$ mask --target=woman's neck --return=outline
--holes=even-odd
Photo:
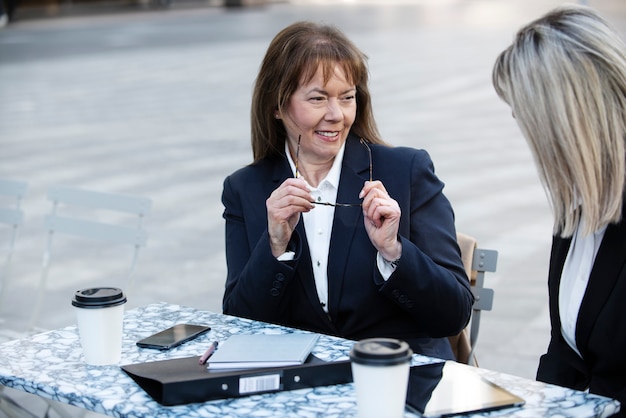
[[[327,176],[333,165],[333,160],[319,164],[304,164],[300,161],[299,172],[301,175],[307,182],[311,186],[317,188],[323,179]]]

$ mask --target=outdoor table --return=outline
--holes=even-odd
[[[213,340],[224,341],[231,335],[239,333],[285,333],[293,330],[281,326],[167,303],[159,303],[125,311],[124,336],[120,365],[90,366],[84,362],[76,326],[71,326],[0,344],[0,385],[12,388],[102,414],[120,417],[247,417],[251,416],[292,417],[356,417],[356,399],[352,383],[262,394],[166,407],[156,402],[120,368],[121,365],[201,355]],[[612,399],[484,369],[476,368],[477,372],[490,381],[523,398],[526,404],[519,408],[511,408],[471,415],[475,417],[540,417],[557,416],[580,417],[608,417],[619,410],[619,402]],[[140,339],[178,323],[208,324],[213,328],[209,333],[168,351],[138,348],[135,343]],[[347,360],[354,341],[326,335],[321,335],[311,354],[327,361]],[[416,354],[413,358],[413,365],[433,363],[441,360]],[[405,417],[417,416],[407,410]]]

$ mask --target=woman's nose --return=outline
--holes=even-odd
[[[332,99],[328,101],[328,105],[326,115],[326,119],[329,120],[340,120],[342,117],[343,113],[339,104],[337,100],[332,100]]]

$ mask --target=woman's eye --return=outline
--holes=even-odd
[[[316,102],[320,102],[325,100],[325,97],[321,96],[317,96],[315,97],[311,97],[310,100]]]
[[[351,101],[355,99],[355,96],[353,95],[348,95],[350,96],[346,96],[342,99],[345,101]]]

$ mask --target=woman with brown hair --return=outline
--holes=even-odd
[[[449,359],[454,358],[446,336],[457,334],[469,321],[473,300],[456,241],[453,210],[442,192],[443,184],[435,175],[432,163],[426,151],[387,146],[380,137],[373,115],[365,55],[335,27],[300,21],[282,30],[271,42],[257,76],[252,102],[252,147],[255,161],[226,178],[222,197],[226,227],[226,253],[228,272],[223,308],[226,313],[357,340],[372,337],[389,337],[407,341],[416,352]]]

